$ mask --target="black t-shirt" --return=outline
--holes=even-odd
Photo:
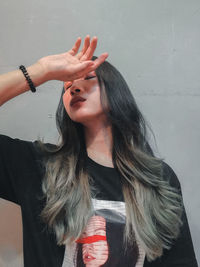
[[[83,262],[90,263],[93,261],[95,267],[95,259],[99,259],[99,255],[95,254],[89,246],[100,243],[102,248],[98,247],[98,251],[103,251],[103,256],[99,262],[103,266],[113,266],[171,267],[196,267],[197,263],[195,256],[189,228],[185,210],[183,214],[183,224],[180,235],[170,250],[165,250],[161,258],[149,263],[140,244],[137,242],[132,250],[131,264],[125,261],[131,255],[125,255],[124,260],[119,261],[124,255],[117,242],[120,242],[121,234],[125,221],[125,208],[121,186],[120,176],[115,169],[103,166],[95,162],[89,158],[87,160],[87,168],[96,189],[95,199],[92,199],[94,208],[94,214],[88,224],[87,228],[80,239],[73,248],[68,248],[63,245],[58,247],[54,234],[50,233],[47,227],[42,221],[39,215],[44,207],[44,201],[41,186],[44,169],[41,164],[42,160],[42,154],[36,148],[37,142],[29,142],[0,135],[0,197],[13,202],[21,206],[22,215],[23,233],[24,267],[72,267],[75,259],[76,264],[81,257]],[[178,188],[181,194],[181,189],[179,181],[176,175],[169,165],[163,162],[164,174],[164,179],[169,179],[171,186]],[[116,245],[109,244],[112,240]],[[111,263],[111,258],[116,264]],[[87,231],[93,233],[88,235]]]

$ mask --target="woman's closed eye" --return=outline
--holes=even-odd
[[[91,78],[96,78],[96,76],[92,75],[94,76],[87,76],[86,75],[85,80],[93,79]]]

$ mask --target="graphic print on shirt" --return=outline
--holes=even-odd
[[[132,246],[128,246],[126,250],[125,249],[123,241],[123,235],[125,224],[126,215],[125,210],[125,202],[92,199],[94,210],[93,216],[89,219],[88,223],[81,236],[71,247],[66,246],[63,264],[62,267],[80,267],[84,266],[89,267],[107,266],[112,267],[118,267],[122,266],[131,267],[142,267],[144,263],[145,254],[138,242]]]

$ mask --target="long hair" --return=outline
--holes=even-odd
[[[147,139],[147,126],[151,130],[140,111],[132,94],[127,84],[122,76],[116,68],[112,66],[109,62],[105,61],[96,69],[96,73],[100,87],[101,99],[102,106],[107,117],[112,126],[113,144],[112,154],[114,166],[121,176],[123,193],[126,209],[127,218],[124,235],[124,239],[126,243],[131,243],[135,238],[139,241],[145,252],[148,261],[152,261],[163,254],[163,249],[170,249],[174,239],[178,237],[182,223],[181,218],[183,207],[182,198],[178,190],[170,186],[169,182],[164,178],[163,171],[163,159],[155,157]],[[44,209],[42,210],[41,217],[55,233],[58,245],[69,244],[73,241],[79,238],[91,215],[92,207],[91,199],[92,197],[92,190],[90,184],[90,178],[86,168],[87,153],[84,136],[84,129],[82,124],[72,121],[65,110],[62,99],[63,89],[61,96],[56,115],[56,121],[58,130],[60,134],[60,141],[56,146],[48,150],[48,156],[45,162],[46,171],[45,176],[42,182],[42,188],[46,202]],[[45,148],[45,145],[40,144]]]

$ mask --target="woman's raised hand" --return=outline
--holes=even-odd
[[[81,43],[81,38],[78,38],[74,45],[72,49],[65,53],[43,57],[34,64],[26,68],[31,79],[36,87],[50,80],[71,81],[76,79],[81,78],[90,72],[96,69],[100,64],[104,62],[108,55],[107,53],[101,54],[96,60],[92,61],[91,59],[96,48],[97,44],[97,39],[95,36],[90,42],[90,37],[86,36],[82,50],[78,53]],[[0,106],[2,105],[10,99],[25,92],[31,90],[21,70],[16,70],[0,75]]]
[[[46,75],[46,80],[52,80],[69,81],[77,79],[82,77],[89,72],[94,70],[102,63],[103,63],[108,56],[107,52],[102,54],[95,60],[93,62],[91,59],[93,55],[97,45],[97,37],[93,37],[91,41],[89,36],[86,36],[82,50],[78,53],[81,43],[81,38],[77,39],[72,49],[65,53],[60,54],[56,55],[52,55],[41,58],[38,62],[43,68]]]

